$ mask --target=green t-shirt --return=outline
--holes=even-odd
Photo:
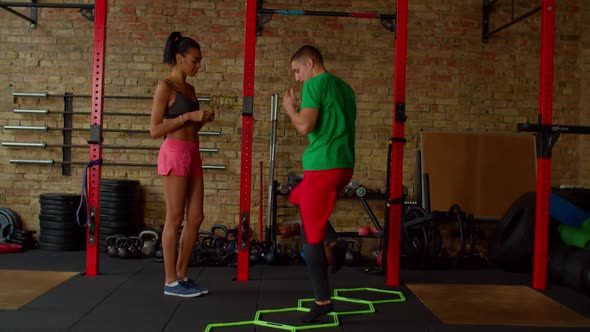
[[[317,122],[312,132],[307,135],[309,144],[303,155],[303,170],[322,170],[340,168],[349,168],[354,169],[355,161],[355,139],[356,101],[354,92],[350,86],[341,79],[329,73],[325,72],[304,82],[302,92],[302,98],[301,109],[308,108],[315,108],[319,110]]]

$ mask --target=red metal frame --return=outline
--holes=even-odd
[[[537,161],[536,213],[535,230],[535,235],[532,288],[543,291],[546,287],[547,270],[548,238],[549,205],[551,170],[551,157],[538,156]],[[552,125],[554,66],[554,43],[555,21],[555,0],[542,0],[541,36],[541,54],[540,77],[539,118],[540,125]],[[543,133],[537,133],[538,136]]]
[[[394,88],[394,101],[392,136],[392,152],[391,161],[390,194],[389,201],[391,201],[389,221],[390,222],[388,235],[386,274],[386,284],[389,286],[399,286],[401,222],[403,201],[402,197],[403,175],[404,131],[404,124],[405,119],[400,119],[398,112],[398,107],[402,107],[405,113],[406,71],[407,47],[407,30],[408,0],[397,0],[397,7],[395,57],[393,90]]]
[[[99,129],[99,135],[102,141],[102,125],[104,90],[104,66],[106,43],[107,0],[96,0],[95,5],[94,32],[93,64],[92,71],[92,87],[90,125],[95,126]],[[100,222],[99,207],[99,203],[101,168],[100,161],[102,157],[102,151],[101,142],[91,142],[89,145],[89,161],[98,163],[89,167],[88,196],[88,204],[91,215],[91,219],[87,229],[87,244],[86,275],[95,277],[98,273],[99,255],[99,226]]]
[[[237,281],[248,281],[250,237],[250,215],[251,193],[252,145],[253,110],[255,66],[256,31],[257,11],[257,0],[247,0],[246,5],[246,9],[244,57],[244,83],[243,87],[244,107],[242,117],[241,163],[240,182],[240,216],[239,225]]]

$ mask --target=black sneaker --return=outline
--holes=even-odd
[[[333,304],[329,303],[325,305],[318,305],[317,303],[313,302],[309,312],[305,313],[301,318],[302,323],[310,323],[327,314],[333,311]]]

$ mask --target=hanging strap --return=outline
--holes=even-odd
[[[82,180],[82,189],[81,193],[80,202],[76,212],[76,218],[77,224],[81,227],[85,227],[88,225],[90,218],[90,210],[88,202],[88,190],[87,186],[88,178],[88,172],[91,167],[98,165],[102,165],[103,160],[101,158],[96,160],[89,162],[85,169],[83,173]],[[86,208],[86,218],[83,225],[81,224],[80,219],[80,212],[83,205],[84,204]]]

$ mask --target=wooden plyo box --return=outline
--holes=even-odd
[[[536,190],[536,164],[535,137],[531,134],[512,134],[468,132],[445,132],[423,131],[421,135],[421,166],[422,174],[428,174],[429,180],[430,205],[432,211],[448,211],[452,205],[457,204],[467,213],[477,218],[500,218],[515,200],[523,193]]]

